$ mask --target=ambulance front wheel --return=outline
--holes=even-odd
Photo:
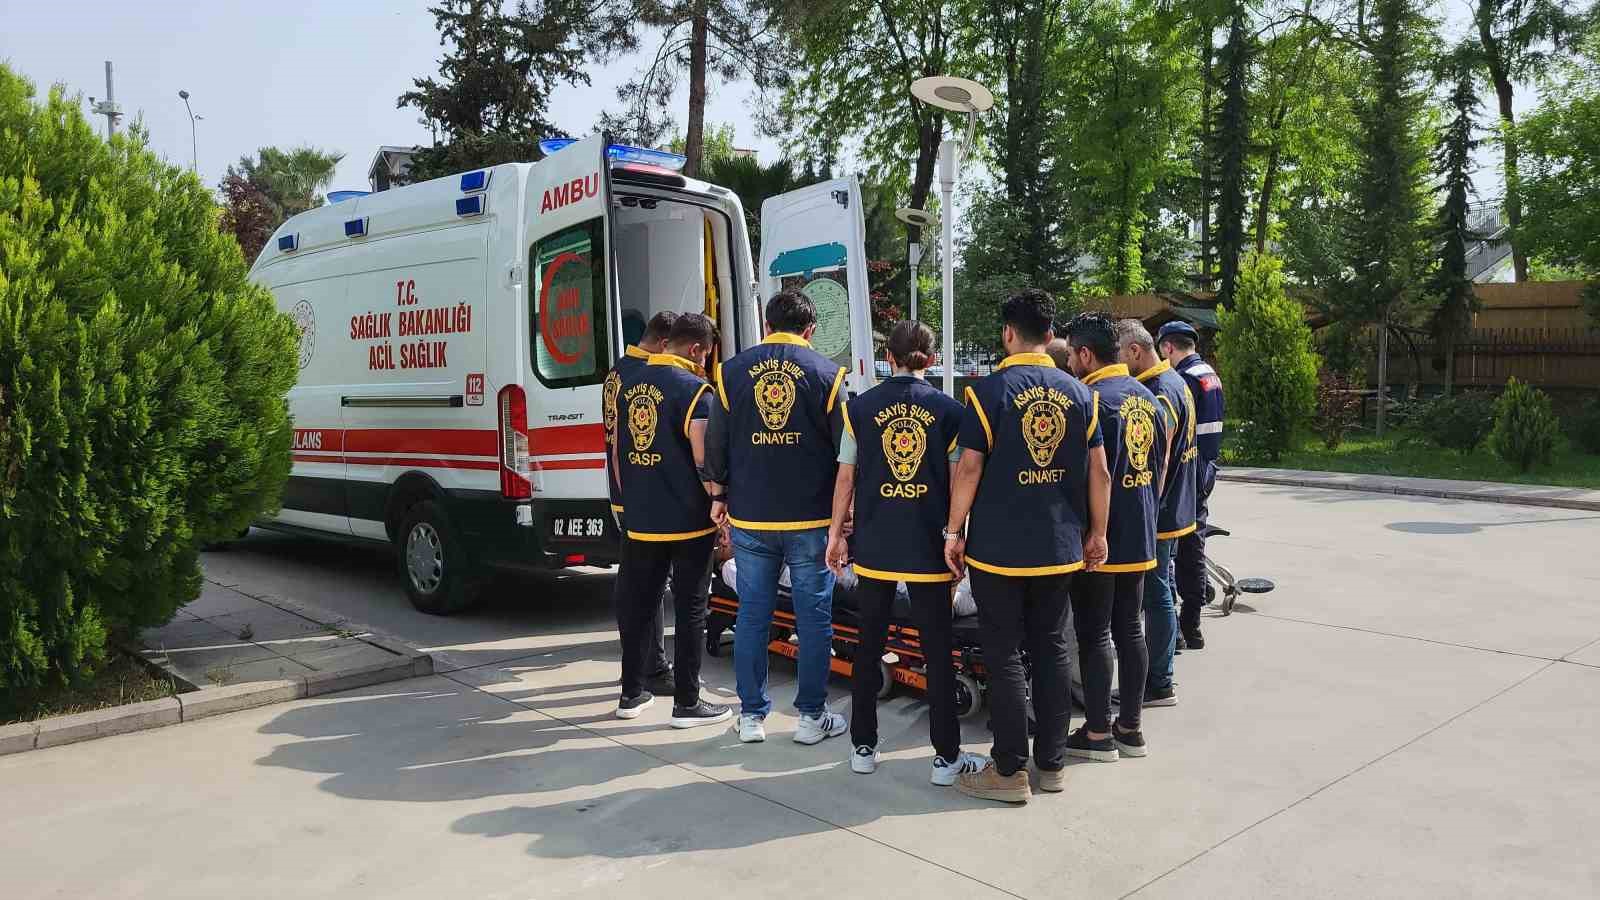
[[[410,507],[405,514],[398,532],[400,572],[412,605],[421,612],[436,615],[450,615],[471,606],[478,584],[453,525],[438,504],[432,501],[422,501]]]

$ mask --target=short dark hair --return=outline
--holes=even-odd
[[[1013,294],[1001,303],[1000,312],[1002,324],[1011,326],[1023,339],[1037,343],[1044,342],[1050,334],[1055,313],[1055,303],[1051,295],[1042,289],[1028,288]]]
[[[887,348],[900,366],[911,371],[920,371],[926,369],[934,360],[934,332],[926,325],[916,320],[906,319],[898,322],[892,330],[887,340]]]
[[[676,316],[667,338],[668,346],[682,347],[697,343],[709,347],[715,344],[717,328],[710,318],[701,313],[687,313]]]
[[[1161,343],[1171,343],[1179,352],[1191,352],[1195,349],[1196,345],[1194,341],[1186,335],[1178,334],[1169,334],[1159,339]]]
[[[1118,343],[1113,318],[1102,312],[1085,312],[1079,314],[1067,323],[1065,330],[1069,344],[1075,349],[1087,349],[1103,364],[1110,364],[1118,358]]]
[[[647,323],[640,340],[668,340],[675,323],[680,318],[678,313],[669,310],[656,313]]]
[[[809,297],[799,290],[789,289],[778,292],[768,300],[765,310],[765,319],[768,326],[773,331],[799,334],[816,323],[817,319],[815,306]]]

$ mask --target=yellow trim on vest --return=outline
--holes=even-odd
[[[841,367],[830,391],[826,406],[826,412],[831,413],[840,388],[844,380],[847,373],[847,369]]]
[[[1143,572],[1154,569],[1156,565],[1156,561],[1152,559],[1144,562],[1120,564],[1105,564],[1093,571],[1097,573],[1122,574]]]
[[[1178,420],[1176,410],[1174,405],[1164,394],[1155,394],[1156,398],[1164,404],[1165,404],[1167,415],[1169,419],[1169,427],[1176,428],[1178,424]]]
[[[786,344],[811,348],[811,343],[799,335],[787,332],[773,331],[763,338],[762,343]]]
[[[626,356],[638,359],[648,359],[652,354],[635,345],[629,345],[625,347],[624,354]]]
[[[1102,367],[1081,379],[1086,386],[1094,384],[1106,378],[1130,375],[1127,365],[1119,363]]]
[[[994,370],[998,371],[1014,365],[1035,365],[1056,368],[1054,361],[1048,354],[1044,353],[1028,352],[1010,355],[999,364]]]
[[[856,563],[852,567],[856,574],[860,576],[877,580],[895,582],[903,581],[910,583],[930,583],[949,582],[954,580],[954,576],[948,571],[939,574],[894,572],[868,568]]]
[[[848,412],[847,405],[846,406],[842,413],[842,417],[847,434],[854,440],[855,435]]]
[[[1099,392],[1095,390],[1092,394],[1092,406],[1093,412],[1085,433],[1086,442],[1094,435],[1098,427],[1099,409]]]
[[[728,520],[731,524],[744,530],[759,531],[794,531],[825,527],[831,525],[831,519],[783,522],[757,522],[739,519],[730,516]]]
[[[1172,369],[1169,362],[1163,361],[1154,366],[1137,375],[1136,379],[1141,382],[1146,381]]]
[[[723,369],[723,363],[719,361],[716,370],[717,375],[716,382],[716,388],[722,404],[725,410],[731,409],[725,390],[725,381]]]
[[[686,439],[690,438],[690,426],[693,419],[695,408],[700,398],[706,391],[710,390],[710,384],[703,384],[697,390],[690,402],[684,418],[683,429],[683,434]]]
[[[1156,538],[1164,540],[1180,538],[1196,531],[1197,527],[1197,523],[1193,523],[1183,528],[1174,531],[1166,532],[1157,532]]]
[[[624,512],[624,506],[619,504],[611,504],[611,510],[616,513],[620,513]]]
[[[689,532],[675,533],[653,533],[637,532],[630,530],[626,533],[629,539],[645,542],[664,542],[693,539],[709,535],[717,530],[716,525],[704,529]]]
[[[673,354],[660,353],[650,355],[647,360],[647,365],[664,365],[677,367],[690,372],[702,378],[706,377],[704,369],[690,360]]]
[[[989,450],[992,451],[994,446],[994,440],[991,427],[981,405],[972,387],[968,386],[966,390],[969,405],[977,412],[979,419],[987,438]]]
[[[968,556],[965,561],[970,566],[992,574],[1023,577],[1043,576],[1072,573],[1081,570],[1085,567],[1085,563],[1081,561],[1074,563],[1048,566],[1030,567],[1012,567],[1000,566],[981,562]]]

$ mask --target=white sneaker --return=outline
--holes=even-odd
[[[793,738],[795,742],[807,745],[814,745],[826,739],[844,734],[848,729],[848,722],[843,715],[826,710],[814,716],[802,715]]]
[[[879,757],[875,747],[862,745],[854,748],[851,758],[851,765],[852,771],[858,774],[872,774],[876,769]]]
[[[960,775],[979,772],[990,762],[989,758],[979,754],[963,751],[952,761],[947,761],[936,755],[932,766],[931,783],[940,786],[953,786]]]
[[[763,718],[755,715],[740,715],[738,722],[738,734],[740,742],[749,743],[764,742],[766,738]]]

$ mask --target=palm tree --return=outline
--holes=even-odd
[[[322,192],[331,182],[343,155],[306,147],[283,150],[273,147],[262,147],[257,159],[241,158],[237,172],[261,190],[275,207],[283,219],[324,204]]]
[[[765,167],[752,156],[706,159],[699,177],[733,191],[739,198],[743,206],[752,254],[756,259],[760,259],[760,208],[764,200],[823,180],[796,172],[790,160],[779,160]]]

